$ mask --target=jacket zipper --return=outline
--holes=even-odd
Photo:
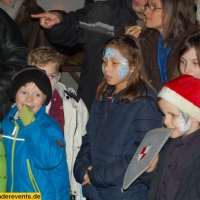
[[[26,159],[26,161],[28,172],[29,178],[33,187],[35,191],[35,192],[39,192],[41,196],[41,193],[37,183],[32,172],[32,171],[29,159]]]
[[[16,121],[14,121],[15,126],[13,131],[12,134],[13,136],[14,134],[14,138],[13,142],[12,147],[11,164],[11,173],[12,179],[11,192],[13,192],[14,184],[14,155],[16,140],[19,130],[19,127]]]

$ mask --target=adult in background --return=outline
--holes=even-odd
[[[24,40],[22,35],[17,25],[9,16],[4,10],[0,9],[0,70],[0,123],[2,120],[7,114],[10,108],[11,102],[10,104],[9,98],[10,100],[10,94],[12,83],[11,79],[14,74],[18,71],[25,67],[26,63],[27,55],[27,49],[25,46]]]
[[[73,12],[55,11],[47,12],[36,15],[32,15],[33,18],[40,18],[40,23],[44,30],[49,40],[56,45],[62,45],[66,47],[72,47],[80,43],[84,44],[83,57],[79,87],[78,88],[78,94],[83,100],[89,110],[90,110],[96,91],[99,81],[102,76],[102,48],[105,42],[114,36],[120,35],[125,33],[125,27],[135,25],[143,20],[144,5],[146,0],[110,0],[106,1],[97,1]]]
[[[189,11],[190,0],[148,0],[145,6],[145,23],[147,28],[143,30],[139,36],[139,41],[142,51],[144,59],[144,64],[148,79],[157,91],[158,91],[162,88],[163,84],[173,78],[173,74],[176,67],[176,62],[178,57],[180,46],[186,37],[192,33],[193,31],[197,29],[196,25],[192,24]],[[134,31],[129,34],[134,35]]]
[[[21,31],[25,41],[27,47],[29,52],[38,47],[43,46],[53,47],[53,46],[48,40],[44,32],[39,23],[39,20],[37,19],[33,19],[29,16],[32,14],[37,14],[45,11],[44,10],[44,9],[39,6],[38,5],[36,1],[37,0],[24,0],[18,11],[18,13],[15,19],[15,20],[19,27]],[[15,5],[13,4],[17,2],[16,1],[10,0],[1,0],[2,2],[11,7]]]

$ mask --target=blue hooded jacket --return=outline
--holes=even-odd
[[[7,192],[40,192],[43,200],[69,200],[70,191],[68,169],[66,161],[65,144],[61,129],[57,122],[45,112],[45,105],[35,114],[35,121],[24,127],[20,119],[15,120],[14,116],[17,111],[17,107],[16,106],[11,109],[8,115],[3,121],[2,125],[3,133],[3,141],[5,146],[6,154],[8,178],[7,183]]]

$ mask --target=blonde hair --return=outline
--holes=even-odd
[[[61,57],[59,53],[53,49],[49,47],[41,46],[31,51],[28,55],[27,62],[29,65],[33,65],[38,66],[36,65],[41,65],[45,66],[46,65],[50,62],[51,62],[55,63],[58,70],[59,70],[60,67]]]

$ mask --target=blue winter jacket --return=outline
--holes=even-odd
[[[24,127],[20,119],[14,120],[14,116],[17,111],[17,107],[16,106],[11,109],[8,115],[3,121],[2,125],[3,133],[3,140],[6,150],[7,170],[8,174],[7,187],[7,192],[40,192],[42,196],[42,200],[69,200],[70,189],[69,182],[68,169],[66,161],[65,144],[61,129],[57,122],[45,112],[45,105],[35,114],[36,121]],[[15,127],[17,122],[19,129]]]
[[[83,178],[86,173],[88,167],[91,166],[93,167],[89,174],[91,185],[83,186],[83,194],[92,199],[99,200],[140,200],[147,199],[147,187],[138,179],[125,191],[121,190],[125,172],[133,156],[145,135],[149,130],[163,126],[162,125],[162,118],[161,113],[157,110],[156,103],[157,99],[156,94],[150,87],[147,87],[147,93],[144,92],[141,99],[126,103],[119,100],[124,91],[122,91],[115,96],[113,102],[109,100],[107,95],[105,95],[102,101],[94,100],[87,127],[87,134],[84,136],[82,145],[76,160],[74,168],[74,174],[77,181],[81,183],[85,180]]]

